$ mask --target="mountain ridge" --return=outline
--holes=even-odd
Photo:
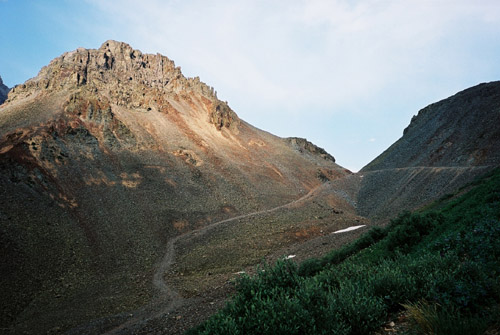
[[[357,202],[357,214],[383,221],[395,216],[403,209],[416,209],[448,193],[452,193],[461,186],[492,169],[500,164],[500,129],[495,125],[500,124],[500,81],[482,83],[457,93],[450,97],[432,104],[420,110],[403,132],[403,136],[381,154],[359,171],[358,176],[363,179],[358,181]]]
[[[457,93],[450,97],[429,105],[421,110],[412,119],[410,123],[403,131],[403,136],[380,155],[360,170],[360,172],[383,169],[387,167],[432,166],[468,166],[495,165],[500,163],[500,158],[497,149],[500,144],[500,131],[493,126],[500,123],[500,81],[495,81],[488,83],[482,83]]]
[[[237,124],[239,119],[226,103],[218,100],[215,90],[211,87],[200,81],[199,77],[187,78],[183,76],[180,67],[176,67],[174,62],[162,55],[144,54],[125,43],[109,40],[102,44],[99,49],[89,49],[79,48],[71,52],[67,52],[51,61],[48,65],[42,68],[37,76],[13,88],[11,94],[7,100],[8,104],[37,93],[45,94],[63,89],[75,89],[84,88],[89,91],[98,92],[108,98],[111,103],[129,108],[137,108],[149,111],[153,109],[166,113],[171,106],[165,101],[167,97],[174,97],[180,94],[196,93],[208,100],[203,102],[209,107],[209,119],[217,128],[230,127],[233,122]]]

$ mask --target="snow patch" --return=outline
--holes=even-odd
[[[332,233],[335,234],[347,232],[358,229],[365,226],[366,225],[359,225],[357,226],[352,226],[345,229],[339,230]]]

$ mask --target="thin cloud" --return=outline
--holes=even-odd
[[[243,91],[249,100],[258,99],[267,104],[289,107],[304,107],[312,104],[327,107],[334,113],[336,104],[347,104],[360,97],[369,99],[396,82],[409,78],[417,79],[425,71],[436,71],[443,62],[450,62],[435,56],[432,51],[453,29],[464,18],[476,15],[477,19],[497,22],[498,17],[490,13],[493,8],[457,1],[451,2],[393,1],[292,1],[288,3],[243,1],[143,1],[139,7],[135,1],[124,1],[122,6],[116,6],[116,1],[89,1],[104,11],[108,11],[110,20],[122,37],[129,37],[149,51],[161,50],[178,62],[193,76],[204,72],[220,90],[233,94]],[[315,49],[314,53],[309,52],[309,48]]]
[[[144,52],[159,52],[173,58],[187,76],[198,76],[218,91],[220,98],[228,101],[241,117],[261,128],[283,136],[301,135],[303,129],[347,113],[379,120],[381,124],[392,124],[388,129],[374,134],[380,151],[397,138],[413,114],[426,105],[472,85],[500,77],[497,40],[500,36],[500,2],[496,1],[392,1],[369,0],[361,1],[304,0],[280,1],[175,1],[143,0],[139,6],[136,1],[87,0],[88,4],[106,14],[108,19],[100,24],[100,28],[113,34],[102,39],[112,38],[125,41]],[[330,134],[314,133],[318,142],[336,142],[336,148],[344,142],[343,126],[332,121]],[[271,114],[276,119],[289,119],[285,132],[282,125],[269,122]],[[354,148],[349,152],[360,152]]]

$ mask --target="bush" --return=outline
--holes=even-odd
[[[387,234],[387,230],[378,227],[374,227],[364,234],[356,241],[337,250],[331,252],[321,259],[310,259],[302,262],[298,270],[298,275],[305,277],[313,276],[328,266],[337,265],[356,253],[369,247],[384,238]]]
[[[389,311],[397,311],[400,307],[400,302],[413,300],[419,293],[417,281],[413,273],[403,272],[406,268],[399,266],[393,261],[386,261],[378,267],[376,272],[372,276],[370,283],[374,295],[382,298]]]
[[[391,230],[387,237],[387,247],[389,251],[394,251],[396,250],[404,252],[409,252],[411,248],[421,242],[424,237],[430,234],[431,231],[438,225],[443,222],[443,216],[436,213],[430,213],[422,215],[418,214],[405,213],[396,220],[390,223]]]
[[[348,282],[342,284],[340,288],[332,293],[335,298],[332,302],[336,303],[332,307],[337,313],[341,315],[343,320],[350,328],[350,334],[367,334],[371,331],[379,327],[384,323],[386,315],[386,309],[382,298],[373,295],[369,292],[369,288],[365,286],[363,282]]]
[[[256,277],[249,277],[248,275],[244,275],[238,278],[236,285],[242,300],[250,299],[258,292],[264,298],[273,293],[273,289],[277,288],[292,289],[298,286],[302,279],[298,276],[297,265],[293,262],[289,260],[280,260],[273,266],[265,265],[262,269],[258,269]]]

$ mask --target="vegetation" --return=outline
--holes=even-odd
[[[219,312],[197,328],[190,330],[188,334],[366,334],[378,329],[389,320],[390,316],[404,309],[413,321],[412,334],[483,334],[489,328],[498,328],[500,320],[498,307],[500,300],[500,168],[470,186],[468,192],[459,196],[449,196],[420,213],[403,213],[384,228],[374,228],[356,241],[319,259],[308,260],[299,266],[288,260],[279,261],[273,266],[264,266],[254,277],[242,276],[237,283],[237,292],[231,301]]]

